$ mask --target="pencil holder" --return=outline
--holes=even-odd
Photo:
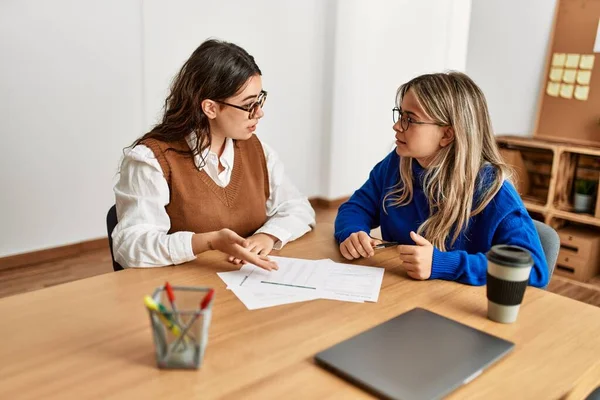
[[[172,299],[170,299],[165,287],[160,287],[155,290],[152,297],[148,296],[145,300],[149,313],[155,348],[157,364],[159,368],[174,369],[196,369],[200,367],[204,356],[208,338],[208,332],[211,320],[213,297],[213,292],[210,288],[202,287],[194,287],[174,286],[170,287]]]

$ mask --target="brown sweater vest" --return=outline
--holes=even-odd
[[[226,187],[222,188],[211,179],[204,170],[199,171],[194,162],[193,157],[166,149],[190,150],[185,140],[173,143],[167,143],[153,139],[147,139],[141,142],[152,150],[159,162],[170,190],[170,203],[165,207],[171,222],[169,233],[184,231],[201,233],[228,228],[243,237],[250,236],[266,222],[266,202],[269,197],[269,183],[265,156],[261,143],[254,134],[249,140],[234,142],[234,164],[230,182]]]

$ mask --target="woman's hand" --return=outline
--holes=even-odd
[[[374,251],[373,246],[382,242],[372,238],[364,231],[360,231],[351,234],[349,237],[340,244],[340,252],[346,259],[351,260],[363,257],[367,258],[374,255]]]
[[[427,280],[431,275],[432,269],[433,245],[423,237],[412,231],[411,230],[410,235],[416,245],[399,245],[397,249],[401,263],[401,267],[406,271],[409,277],[419,280]]]
[[[274,236],[264,233],[258,233],[246,239],[247,244],[245,247],[251,252],[260,256],[267,256],[272,250],[275,243],[279,240]],[[245,264],[245,261],[236,257],[230,256],[229,261],[235,264]]]
[[[245,239],[229,229],[222,229],[222,230],[215,232],[215,234],[208,242],[208,247],[212,250],[218,250],[231,256],[230,259],[238,259],[250,263],[267,270],[277,270],[278,268],[277,264],[264,255],[257,254],[249,250],[250,239]]]

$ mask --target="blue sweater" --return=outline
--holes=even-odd
[[[482,285],[486,283],[487,261],[485,253],[495,244],[509,244],[524,247],[531,252],[534,262],[529,281],[531,286],[544,287],[548,282],[548,267],[536,229],[519,196],[512,184],[505,181],[500,190],[481,213],[471,218],[467,229],[460,234],[454,245],[450,246],[450,238],[446,243],[447,251],[443,252],[434,247],[431,278],[457,281],[473,285]],[[380,226],[383,240],[415,245],[409,235],[410,231],[417,231],[418,227],[427,219],[430,213],[429,206],[422,187],[422,178],[425,171],[415,159],[412,164],[414,180],[413,185],[413,200],[409,204],[399,207],[387,205],[387,215],[383,210],[383,199],[389,189],[399,182],[399,157],[394,150],[383,160],[374,167],[366,183],[352,195],[350,199],[340,207],[335,223],[335,237],[339,244],[354,232],[363,231],[369,233],[371,229]],[[483,169],[479,176],[479,182],[489,182],[495,172],[492,167]]]

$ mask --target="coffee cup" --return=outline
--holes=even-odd
[[[502,323],[511,323],[516,321],[525,290],[528,284],[531,269],[533,265],[533,259],[530,253],[527,249],[513,245],[494,245],[487,254],[488,263],[487,272],[487,282],[488,318],[494,321]]]

